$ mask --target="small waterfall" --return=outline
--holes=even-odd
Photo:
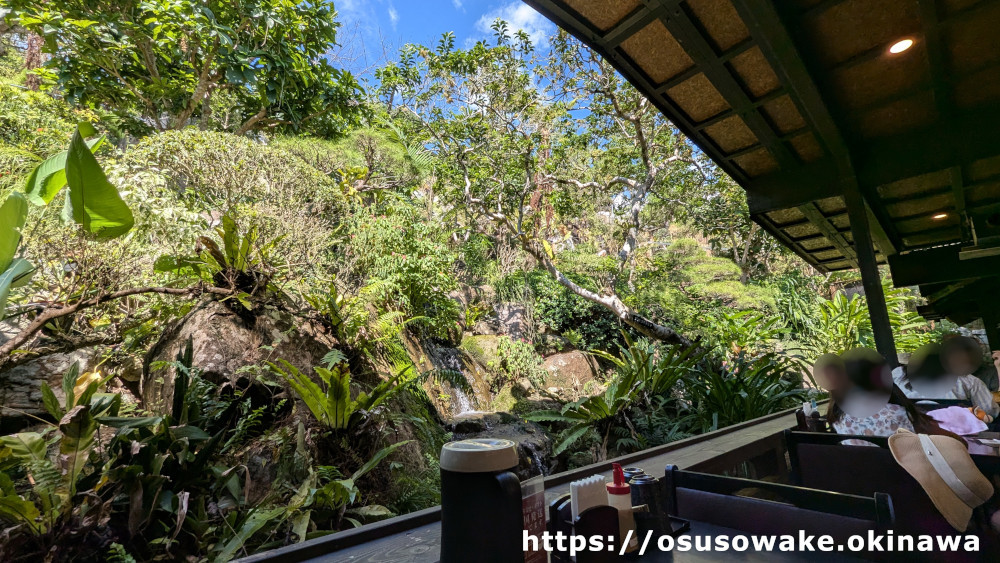
[[[464,390],[457,386],[452,386],[451,391],[453,399],[452,415],[455,416],[477,412],[471,400]]]

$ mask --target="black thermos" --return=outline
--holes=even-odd
[[[471,439],[447,443],[442,449],[440,461],[441,485],[441,563],[462,563],[471,561],[515,563],[523,561],[522,540],[523,519],[520,481],[512,471],[518,466],[517,446],[513,441],[498,439]]]

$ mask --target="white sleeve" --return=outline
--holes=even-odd
[[[961,378],[964,387],[968,398],[974,406],[981,408],[995,418],[1000,412],[1000,408],[994,400],[992,394],[984,383],[979,379],[973,375],[968,375]]]

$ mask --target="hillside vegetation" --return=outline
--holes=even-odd
[[[499,21],[493,38],[461,50],[450,33],[433,46],[406,45],[366,92],[349,73],[318,57],[333,45],[338,24],[330,2],[97,2],[0,3],[0,536],[2,561],[225,561],[438,504],[438,452],[447,439],[496,434],[519,441],[522,476],[560,471],[766,415],[818,397],[807,368],[819,354],[874,344],[856,273],[817,274],[751,222],[743,192],[600,58],[563,33],[550,38],[544,51]],[[900,351],[912,350],[952,327],[928,324],[915,313],[918,297],[885,284]]]

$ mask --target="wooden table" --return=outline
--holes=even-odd
[[[673,464],[682,469],[712,473],[721,473],[749,460],[761,475],[785,475],[787,471],[782,431],[797,425],[793,408],[785,411],[722,429],[588,466],[545,477],[545,490],[547,503],[569,491],[569,483],[595,474],[602,474],[609,478],[612,460],[626,466],[639,466],[651,475],[662,476],[666,464]],[[342,561],[349,552],[354,561],[429,561],[437,559],[421,559],[431,549],[440,517],[439,506],[417,512],[254,555],[241,559],[242,563],[295,563],[305,561]]]
[[[436,563],[439,557],[440,545],[440,527],[437,523],[422,526],[397,536],[392,536],[307,560],[312,563]],[[860,561],[861,559],[838,553],[811,552],[807,553],[768,552],[762,553],[752,551],[738,552],[711,552],[687,551],[661,552],[651,545],[644,556],[635,560],[643,562],[661,562],[694,563],[723,561],[760,562],[791,562],[796,561],[847,562]],[[747,535],[737,530],[693,521],[690,536],[708,537]]]

